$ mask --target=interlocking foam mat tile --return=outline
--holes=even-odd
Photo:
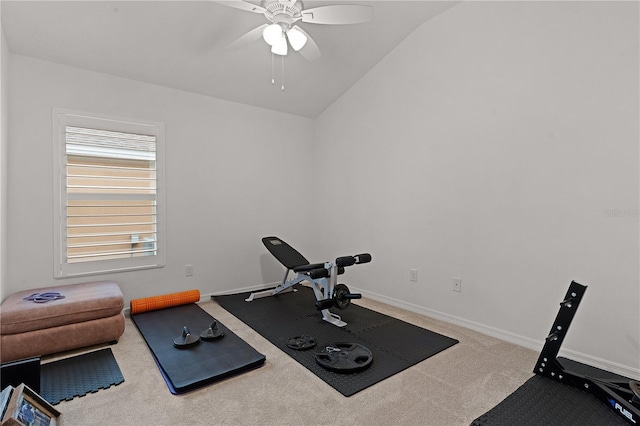
[[[339,328],[322,320],[321,313],[314,308],[315,298],[311,289],[302,286],[298,291],[244,302],[250,293],[220,296],[214,298],[220,305],[345,396],[350,396],[456,344],[457,340],[448,337],[354,304],[343,310],[332,309],[347,323],[347,327]],[[333,342],[346,342],[360,344],[369,349],[373,355],[373,363],[365,370],[346,374],[333,372],[322,367],[316,361],[315,353]],[[288,348],[286,344],[290,338],[303,335],[314,337],[317,343],[315,348],[303,351]]]
[[[110,348],[99,350],[44,364],[41,367],[41,386],[40,395],[52,405],[56,405],[62,401],[66,401],[105,389],[124,382],[124,378]]]
[[[561,383],[546,377],[535,375],[528,380],[520,387],[496,406],[472,422],[470,426],[510,426],[514,425],[533,426],[579,426],[630,425],[625,420],[614,412],[611,408],[591,394],[581,389]],[[608,372],[563,358],[559,358],[560,362],[567,368],[595,378],[610,379],[619,379],[623,377]]]

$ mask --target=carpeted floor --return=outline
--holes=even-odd
[[[419,363],[348,398],[338,392],[212,300],[199,305],[267,358],[263,367],[182,395],[172,395],[167,388],[146,344],[130,318],[126,318],[125,332],[118,344],[110,346],[125,379],[124,383],[84,397],[62,402],[55,407],[62,412],[64,425],[138,425],[143,424],[166,425],[332,425],[341,424],[375,426],[402,425],[467,426],[475,419],[492,408],[529,379],[538,354],[533,351],[469,330],[364,298],[357,304],[458,340],[458,344]],[[49,357],[45,362],[59,357]]]

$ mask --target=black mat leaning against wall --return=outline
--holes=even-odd
[[[354,304],[340,313],[347,326],[340,328],[325,322],[314,307],[314,296],[310,288],[300,287],[298,291],[246,302],[247,294],[241,294],[213,297],[220,305],[345,396],[350,396],[358,392],[458,343],[456,340]],[[291,338],[303,335],[313,336],[319,349],[332,342],[353,342],[367,347],[373,353],[373,362],[366,370],[347,374],[334,373],[318,365],[315,359],[315,349],[301,351],[288,348],[287,343]]]

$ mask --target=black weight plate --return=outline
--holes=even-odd
[[[325,369],[339,373],[352,373],[364,370],[370,366],[373,360],[373,355],[369,349],[362,345],[355,343],[339,342],[335,342],[329,344],[320,351],[315,353],[316,362]]]
[[[296,350],[307,350],[312,348],[317,344],[314,338],[310,336],[306,336],[302,335],[304,336],[299,336],[289,339],[287,343],[287,347]]]
[[[338,308],[342,310],[346,309],[349,305],[351,300],[343,296],[350,294],[348,287],[344,284],[337,284],[334,289],[334,305]]]

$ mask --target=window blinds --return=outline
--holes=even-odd
[[[66,165],[66,261],[70,263],[153,255],[157,254],[156,167],[156,136],[144,135],[70,126],[65,126]]]

